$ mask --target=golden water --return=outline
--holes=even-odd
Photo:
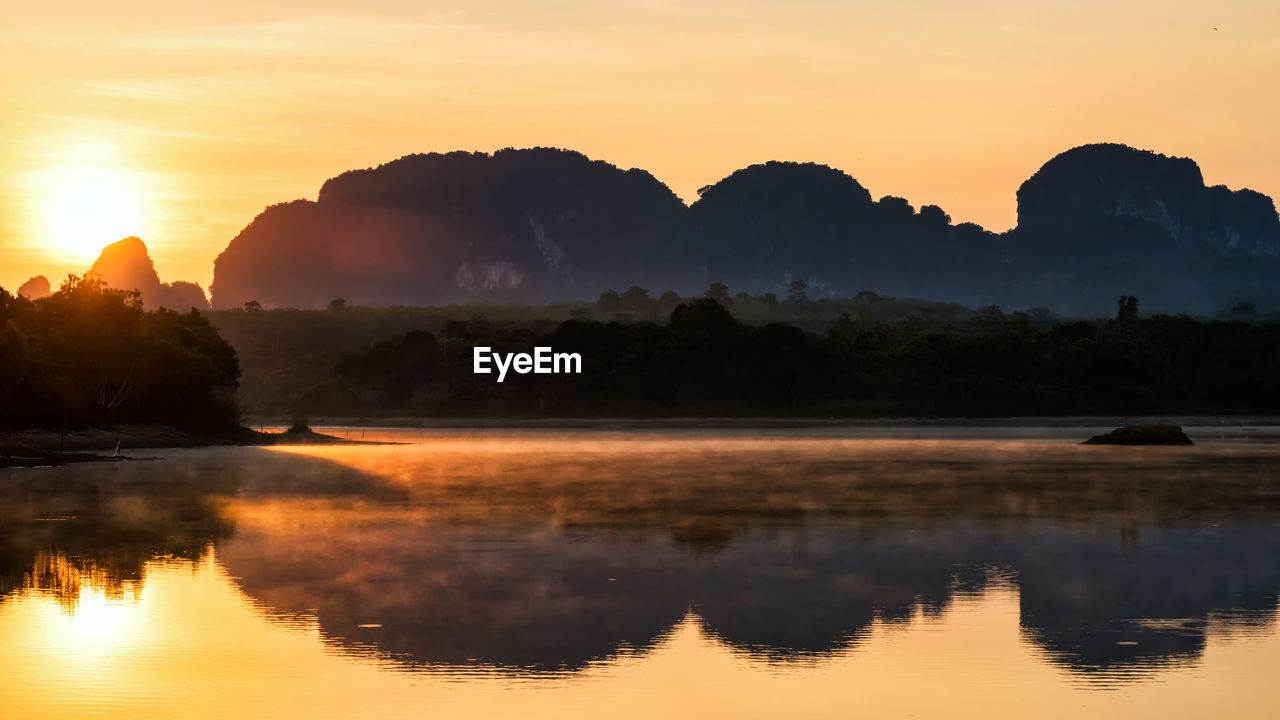
[[[1193,448],[1104,448],[1074,446],[1071,431],[462,432],[379,431],[405,445],[163,451],[164,461],[0,471],[0,717],[14,717],[675,717],[1263,717],[1279,702],[1280,634],[1276,621],[1280,568],[1280,444],[1200,429]]]

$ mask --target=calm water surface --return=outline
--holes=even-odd
[[[1264,717],[1280,704],[1277,592],[1280,588],[1280,443],[1255,431],[1198,428],[1191,448],[1120,448],[1075,446],[1090,430],[881,430],[712,432],[374,431],[405,445],[157,451],[160,461],[0,471],[0,717],[621,717]]]

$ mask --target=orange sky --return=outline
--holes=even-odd
[[[325,177],[417,152],[547,145],[573,148],[618,165],[648,169],[686,199],[738,167],[770,159],[820,161],[848,171],[873,193],[942,205],[954,218],[1001,230],[1013,224],[1017,185],[1055,153],[1085,142],[1115,141],[1198,160],[1209,182],[1280,195],[1280,92],[1280,2],[1260,0],[1017,3],[988,0],[796,0],[792,2],[636,0],[616,2],[478,0],[470,3],[223,0],[207,4],[130,0],[110,3],[25,3],[6,8],[0,43],[0,285],[10,289],[37,272],[56,278],[85,268],[101,245],[132,233],[146,240],[163,279],[210,283],[213,257],[267,204],[315,195]]]

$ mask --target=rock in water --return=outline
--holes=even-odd
[[[1172,425],[1143,425],[1122,427],[1105,434],[1093,436],[1081,444],[1138,445],[1192,445],[1193,443],[1180,426]]]

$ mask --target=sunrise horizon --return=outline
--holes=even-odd
[[[165,720],[466,717],[572,720],[806,720],[835,717],[1108,720],[1266,717],[1280,695],[1280,187],[1280,3],[1275,0],[854,0],[273,0],[66,2],[7,7],[0,33],[0,621],[0,715],[46,720],[90,715]]]
[[[489,2],[462,11],[377,4],[358,10],[282,4],[267,12],[239,2],[200,12],[164,8],[151,0],[137,0],[111,9],[85,7],[72,25],[37,7],[22,8],[1,33],[9,65],[26,68],[2,80],[12,105],[0,127],[8,152],[0,161],[0,286],[14,287],[36,273],[55,278],[84,269],[104,244],[132,235],[147,242],[161,276],[210,285],[213,259],[266,206],[315,195],[324,179],[414,153],[558,146],[620,167],[645,169],[690,204],[701,188],[749,165],[770,161],[816,162],[848,173],[877,197],[902,196],[915,206],[938,205],[954,219],[1000,233],[1016,225],[1016,187],[1056,154],[1086,143],[1113,142],[1197,161],[1208,184],[1280,195],[1280,154],[1261,139],[1280,122],[1280,111],[1261,89],[1280,69],[1280,48],[1263,29],[1280,9],[1246,0],[1202,9],[1194,3],[1011,8],[989,1],[963,9],[924,0],[905,6],[873,3],[855,8],[808,2],[786,9],[763,3],[642,4],[585,11],[569,3],[535,11],[515,3]]]
[[[142,203],[111,184],[110,171],[90,165],[73,168],[70,172],[93,178],[77,187],[74,179],[70,184],[71,194],[57,194],[44,198],[47,210],[44,216],[50,241],[42,251],[45,257],[44,264],[31,266],[53,268],[52,272],[36,272],[23,276],[21,271],[10,272],[8,277],[0,277],[0,287],[15,287],[37,275],[45,275],[55,287],[69,275],[83,275],[105,247],[134,236],[146,243],[161,277],[198,283],[208,294],[213,276],[213,261],[226,245],[211,247],[206,263],[209,269],[202,275],[183,275],[170,268],[199,267],[200,259],[196,258],[184,263],[174,261],[173,245],[158,232],[159,241],[150,241],[143,234],[125,229],[154,226],[154,220],[140,221]],[[274,205],[299,199],[315,200],[321,184],[326,180],[347,171],[376,167],[410,155],[461,153],[491,154],[502,150],[547,148],[552,146],[534,144],[521,149],[509,145],[488,150],[460,148],[405,153],[385,161],[345,169],[317,181],[315,191],[307,195],[266,201],[258,213]],[[993,226],[954,215],[946,206],[939,206],[950,215],[953,223],[974,223],[991,232],[1002,233],[1016,227],[1016,192],[1019,180],[1008,193],[1013,198],[1014,214],[1007,225]],[[1070,149],[1098,145],[1123,145],[1169,157],[1197,160],[1193,157],[1111,140],[1099,140],[1070,146],[1045,158],[1044,162]],[[774,158],[749,163],[729,171],[720,180],[738,170],[771,162],[823,165],[846,174],[867,187],[857,175],[843,168],[819,161]],[[670,188],[687,207],[699,199],[696,187],[690,197],[655,175],[656,180]],[[901,197],[916,207],[938,203],[919,203],[909,196],[888,192],[873,192],[874,197]],[[1236,187],[1229,183],[1217,182],[1206,174],[1205,185],[1223,185],[1232,190],[1259,190],[1252,187]],[[86,203],[97,215],[80,215],[74,205],[77,201]],[[227,242],[255,217],[256,213],[246,219],[242,226],[231,231]],[[65,165],[54,165],[49,175],[68,170]],[[581,153],[592,160],[609,163],[608,159]],[[90,219],[105,223],[98,227],[86,226]],[[643,167],[625,167],[610,163],[622,169],[648,170]],[[102,229],[113,226],[121,229],[115,233]],[[563,147],[558,149],[579,152],[576,148]],[[712,181],[697,186],[701,188],[713,185]],[[1043,162],[1027,173],[1028,178]],[[133,174],[127,171],[120,174],[125,177]],[[15,268],[27,265],[13,264]]]

